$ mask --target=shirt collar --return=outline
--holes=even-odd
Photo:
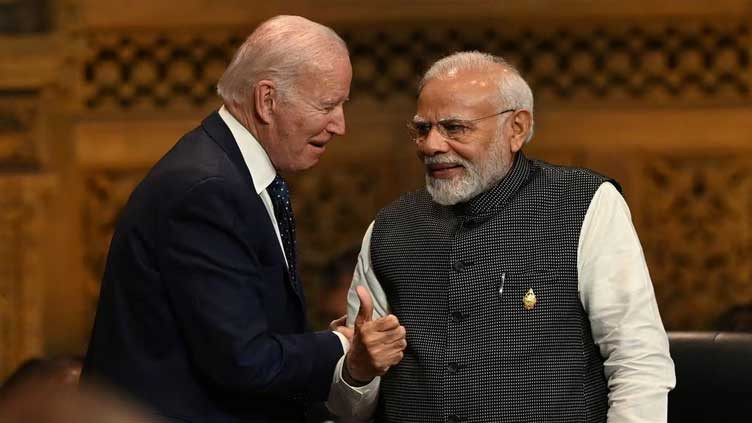
[[[238,146],[242,156],[251,174],[256,193],[259,194],[266,189],[272,182],[276,176],[276,171],[272,163],[263,147],[247,129],[227,110],[225,106],[222,106],[219,111],[219,115],[228,127],[234,138]]]

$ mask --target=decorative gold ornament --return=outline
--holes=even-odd
[[[525,310],[529,310],[533,309],[537,302],[537,299],[535,294],[531,287],[524,296],[522,301],[524,306]]]

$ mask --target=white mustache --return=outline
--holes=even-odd
[[[455,155],[451,154],[441,154],[443,155],[429,156],[424,156],[423,161],[425,165],[438,164],[451,164],[460,165],[464,167],[468,167],[469,162]]]

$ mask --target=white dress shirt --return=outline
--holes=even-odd
[[[266,151],[250,132],[222,105],[218,113],[230,130],[238,146],[244,161],[251,175],[256,193],[259,195],[268,213],[276,234],[285,263],[289,266],[286,256],[272,202],[267,189],[276,177],[277,173]],[[339,337],[344,352],[349,349],[349,342],[346,337],[338,332],[332,332]]]
[[[275,216],[272,202],[267,190],[268,186],[272,183],[277,174],[276,170],[266,152],[261,145],[249,131],[222,105],[218,113],[230,130],[238,146],[244,161],[251,175],[256,193],[259,195],[268,213],[278,239],[282,254],[287,265],[287,259],[285,255],[278,224]]]
[[[579,294],[582,305],[589,318],[593,339],[604,358],[604,371],[609,390],[608,423],[643,422],[667,422],[667,394],[675,385],[674,366],[669,354],[668,340],[659,314],[651,281],[640,243],[633,225],[627,203],[611,183],[604,183],[597,190],[589,206],[580,232],[577,260]],[[374,414],[377,403],[380,378],[376,378],[364,387],[351,387],[342,378],[343,357],[338,363],[327,406],[337,414],[365,420]],[[367,287],[373,299],[375,318],[390,314],[390,308],[385,294],[371,267],[370,247],[373,222],[364,237],[348,299],[348,325],[352,325],[360,304],[355,289],[359,284]]]

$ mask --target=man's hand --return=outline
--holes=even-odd
[[[405,336],[406,332],[404,327],[400,325],[396,316],[390,314],[377,320],[372,320],[373,310],[373,302],[367,290],[361,286],[357,286],[356,291],[360,301],[360,308],[356,317],[353,337],[350,349],[345,358],[343,375],[348,385],[361,386],[368,383],[377,376],[385,374],[390,368],[401,361],[406,344]]]
[[[346,327],[346,323],[347,315],[344,315],[339,318],[330,322],[329,326],[329,330],[338,332],[346,337],[349,342],[352,343],[353,339],[354,332],[353,328]]]

